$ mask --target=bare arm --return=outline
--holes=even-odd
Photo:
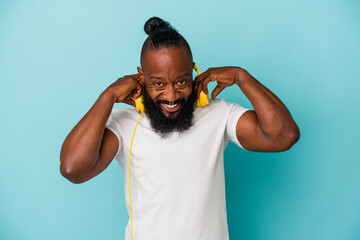
[[[86,181],[97,175],[107,167],[115,156],[119,143],[117,137],[109,130],[105,128],[106,123],[110,115],[114,102],[122,102],[134,105],[132,98],[140,96],[141,88],[138,82],[138,74],[122,77],[107,88],[99,97],[92,107],[70,132],[63,143],[60,154],[60,171],[63,176],[74,183],[81,183]]]
[[[211,95],[213,99],[225,88],[234,84],[237,84],[254,107],[254,111],[251,110],[246,112],[239,118],[236,129],[238,139],[244,148],[251,151],[268,152],[278,152],[288,150],[291,146],[297,142],[300,136],[300,132],[298,127],[285,105],[281,102],[279,98],[254,78],[244,69],[237,67],[223,67],[219,68],[211,68],[196,78],[198,95],[202,89],[208,94],[207,84],[211,81],[217,81],[217,85]]]
[[[278,97],[253,77],[246,71],[242,69],[238,72],[238,76],[235,81],[242,91],[252,104],[255,110],[246,112],[239,118],[237,125],[237,136],[244,148],[254,151],[269,152],[278,152],[290,149],[300,138],[300,132],[298,127],[287,108]]]

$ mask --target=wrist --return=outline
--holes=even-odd
[[[100,98],[104,99],[104,100],[112,102],[114,104],[116,102],[116,98],[114,94],[111,90],[112,89],[108,88],[107,89],[103,91],[100,95]]]
[[[239,67],[235,75],[235,82],[238,86],[242,85],[245,81],[247,72],[245,69]]]

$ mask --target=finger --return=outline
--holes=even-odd
[[[201,97],[200,96],[200,92],[204,90],[204,91],[207,95],[207,87],[206,83],[204,86],[203,82],[205,78],[206,79],[209,76],[210,72],[208,69],[207,71],[202,74],[201,79],[198,80],[197,93],[197,98]],[[199,76],[200,78],[200,75]]]
[[[135,99],[141,96],[142,94],[142,89],[141,85],[138,85],[138,86],[134,91],[133,97],[131,97]]]
[[[200,92],[202,91],[202,84],[199,83],[199,84],[196,89],[197,93],[197,98],[198,100],[200,96]]]
[[[208,69],[196,77],[195,76],[195,80],[194,82],[196,86],[201,82],[204,76],[208,75],[209,71],[213,68],[210,68]]]
[[[140,75],[136,74],[139,76],[136,76],[132,75],[132,78],[134,86],[135,88],[135,84],[136,85],[140,84],[140,79],[141,81]]]
[[[134,94],[136,89],[135,88],[131,90],[125,98],[126,99],[131,99],[132,98]]]
[[[216,77],[215,78],[214,73],[216,69],[217,68],[211,68],[207,69],[204,73],[204,75],[202,79],[201,78],[202,89],[204,90],[205,94],[208,94],[208,88],[207,86],[210,81],[214,81]]]
[[[128,75],[130,77],[136,79],[140,77],[139,73],[134,74]]]
[[[199,98],[199,89],[200,75],[196,77],[195,78],[194,82],[195,88],[196,93],[197,91],[197,98]]]
[[[125,99],[124,102],[125,103],[133,106],[136,107],[135,105],[135,101],[132,99]]]
[[[126,99],[136,98],[140,96],[142,91],[142,85],[140,83],[136,82],[136,83],[131,91],[126,97]]]
[[[141,78],[139,74],[136,74],[135,79],[137,82],[140,82]]]
[[[199,83],[200,83],[202,78],[203,78],[204,74],[204,73],[201,74],[195,77],[194,83],[196,87]]]
[[[212,77],[209,75],[205,77],[204,78],[202,82],[202,89],[204,90],[205,94],[208,94],[208,85],[207,85],[210,81],[209,79]]]
[[[202,89],[204,90],[205,94],[208,94],[208,84],[210,81],[214,81],[213,79],[216,77],[212,74],[214,73],[208,73],[202,80]]]
[[[194,83],[193,83],[195,86],[195,90],[197,94],[197,100],[199,97],[199,81],[200,77],[199,79],[200,74],[199,76],[195,77]]]
[[[226,87],[222,87],[218,84],[214,89],[211,94],[211,97],[214,101],[215,97]]]

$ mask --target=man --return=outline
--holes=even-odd
[[[284,104],[270,91],[243,69],[239,67],[230,67],[210,68],[193,80],[192,72],[194,64],[190,48],[185,39],[165,21],[155,17],[148,20],[144,27],[149,36],[142,47],[141,60],[142,68],[138,67],[138,73],[122,77],[108,87],[100,96],[93,106],[68,135],[63,144],[60,155],[61,163],[60,168],[61,174],[74,183],[79,183],[89,180],[103,171],[115,156],[124,171],[125,196],[127,208],[130,216],[129,187],[129,152],[135,126],[140,117],[140,113],[133,109],[112,109],[114,102],[134,105],[134,99],[144,94],[145,114],[137,128],[131,154],[131,188],[133,223],[133,237],[137,240],[173,240],[177,239],[196,240],[225,240],[229,238],[227,225],[223,160],[223,151],[229,140],[248,151],[269,152],[278,152],[287,150],[298,141],[300,134],[297,126]],[[225,88],[236,84],[253,105],[254,110],[244,108],[238,104],[213,99]],[[210,105],[203,107],[193,107],[202,90],[208,95],[207,84],[211,81],[216,81],[217,85],[211,94]],[[126,229],[126,240],[130,239],[131,233],[130,219]]]

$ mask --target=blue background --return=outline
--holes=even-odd
[[[136,73],[142,44],[146,37],[142,27],[149,17],[159,16],[170,22],[189,42],[197,65],[203,71],[210,67],[234,65],[244,68],[279,97],[290,110],[301,131],[300,141],[289,151],[280,153],[265,153],[247,152],[230,143],[225,153],[226,193],[230,239],[265,240],[302,240],[306,239],[327,240],[351,240],[360,239],[359,111],[360,68],[360,2],[356,0],[330,1],[243,0],[239,1],[167,1],[163,0],[141,1],[8,1],[0,0],[0,99],[1,109],[0,128],[1,132],[0,153],[0,239],[44,240],[71,239],[124,239],[124,230],[128,219],[123,194],[123,173],[117,162],[113,161],[103,173],[83,184],[72,184],[59,174],[59,155],[62,143],[69,132],[90,108],[103,90],[118,78],[126,74]],[[223,90],[219,97],[253,108],[251,104],[236,86]],[[121,103],[114,107],[125,107]]]

